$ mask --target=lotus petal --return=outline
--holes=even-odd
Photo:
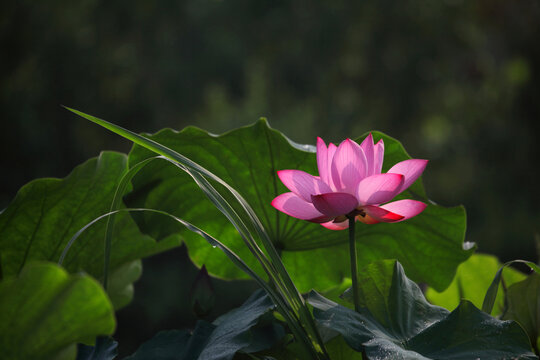
[[[382,170],[382,168],[384,157],[384,144],[383,139],[380,139],[378,143],[374,145],[374,167],[373,174],[380,174]]]
[[[315,195],[332,192],[331,188],[323,181],[319,178],[299,170],[282,170],[277,172],[280,179],[285,186],[294,193],[302,198],[307,202],[311,202],[311,195]]]
[[[395,222],[403,220],[404,216],[397,214],[378,206],[369,205],[361,207],[366,212],[366,217],[358,216],[358,220],[363,222],[367,224],[373,224],[379,222]]]
[[[333,183],[337,191],[343,191],[351,194],[355,194],[358,183],[366,176],[367,166],[367,161],[364,153],[361,147],[356,143],[349,139],[347,139],[341,143],[334,154],[331,166],[331,175]]]
[[[398,192],[401,188],[404,180],[404,176],[400,174],[390,174],[387,173],[383,174],[379,174],[370,176],[364,179],[358,184],[357,195],[357,199],[361,205],[374,205],[390,201]]]
[[[423,172],[429,160],[417,159],[410,159],[398,163],[393,166],[387,173],[392,173],[401,174],[405,176],[404,182],[398,194],[407,189]]]
[[[328,164],[327,172],[328,176],[327,174],[328,179],[327,184],[331,187],[333,191],[336,191],[336,187],[333,181],[332,176],[331,165],[333,161],[333,159],[338,147],[334,144],[333,143],[329,143],[328,147],[327,158],[327,166]]]
[[[328,229],[333,230],[344,230],[348,228],[349,226],[349,221],[347,220],[340,222],[337,223],[333,221],[322,223],[320,224],[323,226]]]
[[[310,203],[303,200],[302,198],[291,192],[281,194],[272,201],[271,205],[278,210],[288,215],[299,219],[306,220],[318,223],[327,222],[333,218],[326,216],[321,213]]]
[[[317,163],[318,169],[321,180],[327,183],[330,175],[328,160],[328,149],[323,139],[319,137],[317,139],[317,153],[316,151]]]
[[[360,145],[363,150],[364,153],[366,158],[367,164],[366,176],[370,176],[373,175],[374,171],[374,146],[373,137],[371,133],[364,139],[364,140]]]
[[[380,208],[384,209],[396,214],[403,216],[403,218],[397,221],[406,220],[417,215],[423,211],[427,206],[424,202],[408,199],[403,199],[405,200],[400,200],[393,202],[380,206]]]
[[[345,215],[349,213],[357,207],[358,203],[357,199],[352,195],[347,193],[333,192],[335,193],[330,193],[312,196],[312,202],[315,208],[321,213],[330,217],[336,217],[341,215]]]

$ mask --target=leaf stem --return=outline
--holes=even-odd
[[[352,288],[354,304],[355,311],[358,312],[359,310],[358,280],[357,275],[357,257],[355,235],[355,216],[347,216],[349,220],[349,238],[350,258],[351,270]]]

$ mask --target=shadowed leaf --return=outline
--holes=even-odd
[[[526,359],[536,359],[530,348],[527,336],[517,323],[509,321],[500,321],[486,314],[467,301],[462,301],[458,308],[451,313],[440,307],[431,305],[425,300],[419,287],[405,276],[403,269],[398,262],[387,261],[376,264],[372,264],[373,268],[385,269],[384,276],[371,276],[371,283],[366,286],[361,285],[363,293],[372,300],[364,301],[365,307],[361,307],[359,313],[335,303],[314,292],[310,296],[309,301],[314,307],[314,314],[320,325],[338,332],[342,335],[349,346],[359,352],[364,350],[369,358],[378,359],[493,359],[513,358]],[[368,270],[364,274],[376,274],[376,272]]]

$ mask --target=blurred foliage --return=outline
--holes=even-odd
[[[241,1],[194,0],[149,2],[141,0],[108,2],[100,0],[35,2],[11,0],[0,4],[0,41],[5,54],[0,59],[0,115],[3,121],[2,144],[5,155],[2,166],[0,207],[4,207],[22,184],[38,176],[65,176],[73,166],[107,148],[127,151],[130,145],[67,113],[59,105],[64,104],[85,110],[135,130],[153,132],[165,127],[182,128],[190,123],[217,133],[254,121],[260,116],[267,116],[271,124],[298,142],[313,143],[317,134],[334,141],[378,128],[401,140],[413,156],[432,159],[424,179],[431,197],[444,205],[465,204],[470,216],[469,240],[478,242],[482,251],[495,252],[504,260],[533,255],[534,222],[539,218],[538,207],[533,205],[540,195],[534,177],[526,175],[540,150],[533,137],[539,133],[540,99],[540,47],[536,46],[540,31],[540,4],[536,1],[387,1],[383,2]]]
[[[130,144],[85,121],[72,117],[60,104],[77,108],[137,131],[154,132],[164,127],[182,128],[193,124],[215,133],[250,123],[265,115],[272,125],[295,141],[314,144],[316,135],[335,142],[376,128],[400,139],[413,157],[431,159],[424,178],[429,197],[444,205],[465,204],[469,220],[467,240],[477,242],[481,251],[497,254],[502,261],[519,258],[536,261],[533,238],[538,229],[540,190],[532,173],[539,158],[540,110],[540,4],[537,0],[509,1],[473,1],[451,0],[432,2],[424,0],[347,2],[214,0],[152,1],[54,0],[45,2],[8,0],[0,2],[0,106],[2,159],[0,177],[0,209],[4,208],[23,184],[39,176],[65,177],[72,168],[105,149],[128,151]]]

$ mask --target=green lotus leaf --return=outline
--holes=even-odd
[[[311,288],[326,289],[340,283],[348,272],[347,233],[343,231],[332,231],[315,224],[290,217],[274,209],[270,204],[274,197],[288,190],[282,185],[276,173],[279,169],[298,169],[317,175],[315,151],[313,146],[296,144],[262,120],[254,124],[217,136],[191,126],[179,132],[166,129],[148,137],[198,163],[238,190],[256,212],[300,290],[305,291]],[[368,225],[358,224],[357,229],[359,264],[366,264],[382,258],[398,258],[414,280],[427,283],[441,291],[451,282],[457,265],[470,256],[472,249],[464,250],[465,213],[463,207],[445,208],[431,203],[421,215],[402,223]],[[253,265],[255,261],[234,229],[223,216],[198,189],[189,176],[167,162],[153,162],[143,169],[133,180],[133,191],[127,198],[128,205],[162,209],[191,222],[226,244],[249,264]],[[185,238],[192,258],[199,267],[205,264],[211,274],[224,278],[246,277],[223,256],[187,232],[180,232]],[[145,232],[157,238],[181,231],[176,225],[155,215],[142,215],[135,218]],[[384,139],[386,150],[384,167],[385,171],[396,162],[410,158],[398,141],[379,132],[373,132],[375,140]],[[135,145],[129,156],[130,167],[154,155],[151,151]],[[402,196],[427,201],[421,180],[417,180]],[[216,188],[232,205],[236,201],[224,188],[216,183]]]
[[[34,180],[22,187],[6,210],[0,214],[0,261],[4,276],[17,275],[28,261],[35,260],[57,262],[63,250],[74,234],[97,217],[108,212],[118,183],[127,169],[127,155],[113,152],[102,152],[99,157],[91,159],[77,167],[64,179],[48,178]],[[111,279],[114,283],[109,292],[116,307],[120,307],[128,303],[133,295],[129,285],[140,276],[140,269],[127,265],[139,259],[171,248],[180,244],[178,237],[172,237],[159,242],[141,233],[128,213],[123,213],[116,216],[116,230],[112,240]],[[84,271],[98,279],[103,279],[104,241],[106,221],[102,220],[89,228],[75,241],[62,264],[70,272]]]
[[[75,359],[76,343],[81,342],[85,343],[99,335],[111,335],[115,328],[114,312],[112,305],[100,284],[88,275],[82,274],[71,275],[57,265],[50,263],[27,263],[19,275],[6,278],[0,283],[0,346],[2,358],[15,360],[20,359]]]

